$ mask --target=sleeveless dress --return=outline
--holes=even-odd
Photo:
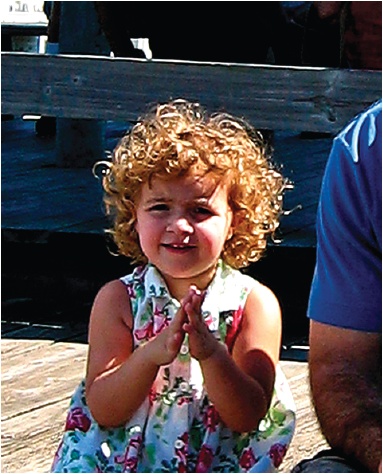
[[[111,429],[103,428],[95,422],[86,403],[84,380],[80,383],[71,400],[63,437],[54,459],[51,472],[276,472],[285,455],[295,429],[295,406],[284,375],[278,365],[273,398],[269,410],[256,431],[243,433],[233,432],[222,423],[214,406],[209,400],[198,361],[190,356],[186,335],[178,357],[169,365],[160,367],[150,393],[130,421],[123,426]],[[152,264],[135,269],[132,274],[122,278],[130,298],[134,323],[133,335],[135,348],[144,343],[169,324],[181,304],[171,297],[160,274]],[[215,336],[231,350],[238,330],[247,296],[253,287],[260,283],[220,261],[214,278],[207,291],[202,310],[205,321]]]

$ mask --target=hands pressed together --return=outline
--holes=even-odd
[[[112,333],[108,332],[109,344],[105,344],[100,335],[104,333],[104,327],[110,327],[109,318],[117,316],[109,310],[110,294],[94,307],[91,332],[93,347],[99,343],[104,349],[104,359],[94,356],[89,358],[87,378],[87,401],[94,417],[101,426],[119,426],[131,419],[150,391],[161,367],[171,364],[182,350],[182,345],[187,334],[189,355],[199,362],[205,388],[221,419],[230,429],[240,432],[250,431],[257,427],[260,420],[266,414],[271,392],[267,387],[273,383],[274,371],[267,356],[267,364],[254,354],[263,350],[258,347],[256,338],[238,334],[239,345],[230,353],[224,344],[210,330],[203,316],[201,308],[206,293],[191,285],[172,321],[155,336],[133,350],[133,337],[131,331],[124,333],[122,325]],[[257,334],[253,329],[256,320],[262,326],[263,308],[259,306],[260,295],[253,293],[248,300],[250,314],[257,314],[257,318],[248,318],[242,326],[242,331]],[[111,361],[110,348],[119,337],[121,341],[120,347],[128,348],[131,344],[131,351],[118,352]],[[121,300],[125,302],[126,294],[121,291]],[[127,380],[134,380],[135,384],[127,384]],[[110,407],[112,403],[115,408],[111,414]],[[117,285],[118,290],[126,290]],[[94,348],[90,353],[95,354]]]
[[[199,290],[195,286],[191,286],[188,293],[182,301],[181,306],[169,326],[148,343],[151,344],[153,361],[158,365],[165,365],[171,363],[175,358],[179,352],[186,333],[189,335],[189,348],[191,356],[200,361],[207,359],[216,351],[220,344],[209,330],[203,319],[201,308],[205,294]]]

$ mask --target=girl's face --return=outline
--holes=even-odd
[[[192,283],[201,289],[205,289],[213,278],[216,265],[226,240],[232,235],[232,212],[228,204],[228,190],[226,185],[217,185],[208,177],[185,176],[166,180],[156,176],[149,186],[148,182],[143,186],[137,208],[137,216],[136,229],[138,233],[141,247],[148,260],[158,268],[163,276],[172,295],[178,299],[182,298]]]

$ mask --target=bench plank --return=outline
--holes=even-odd
[[[205,63],[178,61],[113,58],[104,56],[42,55],[27,53],[2,53],[2,113],[24,114],[28,113],[70,118],[114,120],[135,120],[149,104],[179,98],[198,101],[208,108],[214,110],[221,109],[246,118],[259,128],[337,132],[354,116],[381,96],[382,71],[376,71],[239,64]]]

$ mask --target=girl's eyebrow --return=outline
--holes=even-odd
[[[193,202],[202,203],[208,204],[206,203],[208,203],[211,196],[199,196],[201,197],[197,197],[193,199]]]
[[[157,196],[159,197],[151,197],[146,200],[145,203],[147,205],[155,204],[160,202],[163,203],[167,203],[172,201],[172,199],[167,197]]]
[[[173,201],[173,199],[168,197],[165,197],[160,196],[156,197],[152,197],[148,198],[145,202],[146,205],[150,205],[155,204],[160,202],[163,203],[169,203]],[[200,196],[194,197],[186,201],[201,203],[208,203],[210,198],[210,196],[205,196],[204,195]]]

